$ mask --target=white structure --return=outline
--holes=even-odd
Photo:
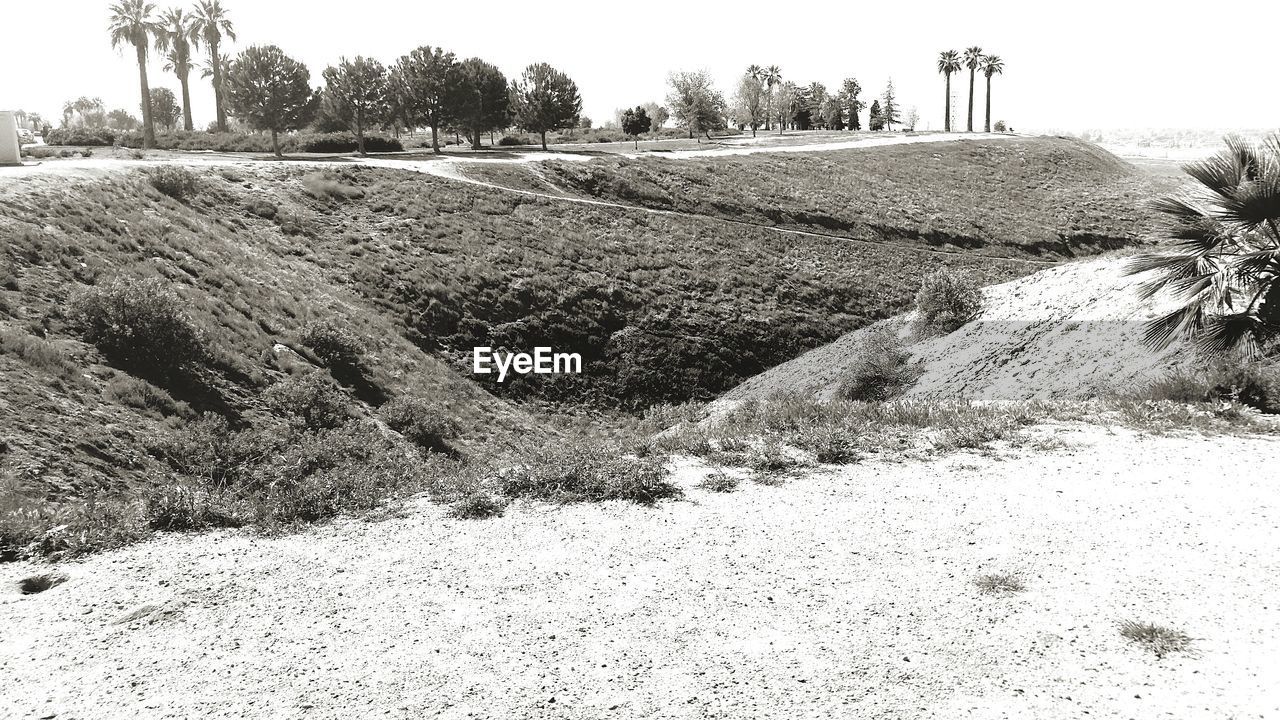
[[[15,114],[9,111],[0,111],[0,166],[13,165],[21,165],[20,149]]]

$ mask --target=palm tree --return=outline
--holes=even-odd
[[[234,28],[219,0],[201,0],[196,4],[193,29],[203,41],[209,52],[209,60],[208,67],[211,72],[214,87],[217,128],[219,132],[227,132],[227,117],[224,102],[224,89],[225,77],[223,71],[225,64],[220,55],[220,46],[224,36],[231,41],[236,41]]]
[[[1271,348],[1280,336],[1280,212],[1280,134],[1274,134],[1260,146],[1235,137],[1225,138],[1227,148],[1212,158],[1183,167],[1201,185],[1195,193],[1161,198],[1153,206],[1166,217],[1172,242],[1168,250],[1138,256],[1130,261],[1125,271],[1130,275],[1151,272],[1156,275],[1138,288],[1141,296],[1147,299],[1166,289],[1180,298],[1183,306],[1146,324],[1143,342],[1154,349],[1166,348],[1179,336],[1192,338],[1200,351],[1213,357],[1238,352],[1250,359]]]
[[[951,89],[951,76],[962,68],[959,54],[954,50],[948,50],[940,53],[937,63],[938,72],[944,74],[946,83],[945,115],[944,127],[946,132],[951,132],[952,128]]]
[[[144,131],[143,148],[148,149],[154,146],[155,138],[150,99],[150,92],[146,69],[148,49],[153,37],[158,37],[162,29],[152,18],[156,6],[143,0],[120,0],[110,6],[109,31],[113,48],[119,48],[124,45],[132,45],[135,49],[140,77],[141,105]]]
[[[747,67],[746,74],[754,80],[764,80],[764,69],[758,65],[753,64]]]
[[[189,131],[193,130],[188,77],[192,69],[191,49],[198,47],[199,34],[196,30],[194,18],[189,15],[181,8],[168,8],[161,16],[160,20],[164,29],[157,37],[156,44],[159,49],[166,51],[164,70],[175,74],[179,80],[181,88],[184,130]]]
[[[1002,59],[996,55],[987,55],[982,58],[980,66],[986,79],[986,99],[984,132],[991,133],[991,79],[994,74],[1002,74],[1004,65]]]
[[[973,132],[974,99],[976,71],[982,60],[983,56],[982,49],[976,46],[972,46],[964,51],[964,64],[970,71],[969,97],[968,106],[967,132]]]
[[[769,118],[772,114],[772,105],[774,88],[782,79],[779,66],[775,65],[771,65],[761,71],[761,77],[764,81],[766,85],[766,118],[765,131],[771,130],[771,122]]]

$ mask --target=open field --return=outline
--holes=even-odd
[[[26,563],[0,565],[0,668],[8,682],[0,707],[18,717],[101,718],[221,717],[342,718],[357,714],[393,717],[724,717],[1006,718],[1264,717],[1280,711],[1270,672],[1280,663],[1274,563],[1268,563],[1280,506],[1256,466],[1280,459],[1276,439],[1146,435],[1115,429],[1068,426],[1033,430],[1055,435],[1059,449],[954,455],[922,462],[879,461],[807,471],[774,488],[746,481],[731,494],[698,489],[709,468],[682,460],[676,472],[687,498],[647,508],[618,503],[558,508],[523,503],[500,518],[480,522],[449,519],[427,504],[378,523],[339,522],[296,536],[266,538],[238,532],[171,536],[60,567],[70,579],[38,595],[19,596],[12,583],[44,568]],[[1190,651],[1157,657],[1120,635],[1125,620],[1168,626],[1192,637]],[[1021,592],[986,591],[975,581],[992,574],[1017,578]]]

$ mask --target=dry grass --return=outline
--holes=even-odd
[[[1171,653],[1181,653],[1190,652],[1192,645],[1192,638],[1184,632],[1147,622],[1141,622],[1130,620],[1125,620],[1120,623],[1119,631],[1122,636],[1152,653],[1159,659]]]
[[[1025,591],[1025,585],[1017,575],[1009,573],[986,573],[975,578],[974,583],[981,592],[994,595],[1019,593]]]

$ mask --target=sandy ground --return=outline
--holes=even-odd
[[[907,395],[959,395],[978,400],[1010,400],[1092,396],[1104,391],[1140,385],[1194,363],[1186,345],[1176,344],[1165,351],[1152,351],[1141,343],[1144,322],[1177,307],[1177,300],[1163,294],[1144,302],[1136,293],[1143,278],[1124,276],[1125,256],[1107,256],[1067,264],[984,289],[984,308],[979,317],[952,333],[916,342],[911,336],[910,314],[853,332],[751,378],[716,401],[711,410],[716,415],[750,398],[760,398],[779,391],[797,391],[825,398],[833,396],[850,365],[855,362],[878,328],[893,327],[925,371]]]
[[[71,580],[39,595],[20,596],[14,583],[44,567],[28,563],[0,565],[0,717],[27,718],[463,718],[1264,718],[1280,714],[1279,495],[1259,470],[1280,461],[1280,439],[1152,437],[1117,429],[1072,427],[1052,430],[1066,449],[821,468],[776,488],[747,483],[730,495],[692,488],[705,469],[681,465],[688,498],[651,508],[616,503],[572,508],[520,503],[499,520],[460,521],[425,503],[382,522],[346,521],[275,539],[239,533],[175,535],[59,567]],[[1162,623],[1194,636],[1194,653],[1157,659],[1117,634],[1122,618]],[[1028,586],[1020,595],[982,595],[971,581],[984,572],[1015,572]]]

